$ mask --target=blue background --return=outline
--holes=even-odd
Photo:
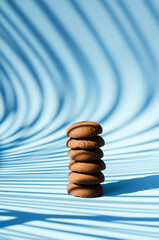
[[[49,239],[144,239],[156,239],[159,235],[159,190],[159,66],[159,0],[153,0],[54,0],[0,0],[1,12],[1,72],[0,117],[1,121],[0,130],[1,147],[0,164],[0,239],[36,239],[40,240]],[[72,123],[84,120],[91,120],[99,122],[104,130],[102,135],[105,140],[106,144],[103,148],[105,161],[107,168],[104,172],[106,180],[103,184],[104,192],[102,197],[91,199],[82,199],[69,196],[66,191],[69,159],[67,155],[66,140],[66,130]]]

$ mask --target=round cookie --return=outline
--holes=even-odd
[[[66,145],[68,148],[75,149],[94,149],[99,148],[103,146],[104,146],[105,142],[103,138],[99,136],[94,136],[96,137],[93,137],[85,139],[75,139],[69,138],[66,143]]]
[[[95,136],[102,133],[102,128],[98,123],[91,121],[82,121],[84,122],[79,122],[71,125],[67,130],[66,134],[68,137],[80,139],[81,138],[86,138]]]
[[[99,149],[91,150],[90,149],[88,150],[79,149],[73,150],[71,149],[68,153],[68,157],[69,157],[74,160],[79,161],[90,161],[99,159],[103,157],[103,152],[102,150],[98,148]]]
[[[70,172],[68,176],[68,178],[69,182],[81,185],[87,185],[98,184],[102,182],[104,182],[105,179],[103,173],[101,172],[89,174],[84,173]]]
[[[67,192],[71,195],[76,197],[89,198],[97,197],[101,195],[102,195],[103,191],[103,189],[101,185],[100,184],[88,186],[87,185],[83,186],[71,183],[69,183],[67,187]]]
[[[91,162],[78,162],[74,160],[71,160],[68,165],[68,166],[71,171],[83,173],[96,173],[101,171],[105,169],[106,167],[106,166],[104,162],[105,161],[103,161],[99,159],[100,160],[95,160]]]

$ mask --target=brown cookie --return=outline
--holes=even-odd
[[[104,182],[105,179],[103,173],[101,172],[89,174],[84,173],[70,172],[68,176],[68,178],[69,182],[82,185],[87,185],[98,184],[102,182]]]
[[[91,162],[78,162],[74,160],[71,160],[68,165],[69,169],[72,171],[82,173],[96,173],[101,171],[105,169],[106,167],[105,163],[103,162],[105,161],[103,161],[99,159],[100,160],[95,160]]]
[[[67,187],[67,192],[71,195],[77,197],[87,198],[91,198],[96,197],[102,195],[103,191],[103,189],[101,185],[100,184],[88,186],[87,185],[83,186],[71,183],[69,183]]]
[[[103,138],[99,136],[94,136],[96,137],[93,137],[85,139],[75,139],[69,138],[66,143],[66,146],[69,148],[76,149],[78,148],[83,149],[94,149],[99,148],[103,146],[104,146],[105,142]]]
[[[67,133],[66,133],[68,137],[75,138],[79,139],[82,138],[92,137],[102,133],[102,128],[98,123],[90,121],[82,121],[84,122],[79,122],[71,125],[67,130]]]
[[[103,152],[99,147],[98,149],[92,150],[89,149],[89,150],[78,149],[74,150],[71,149],[68,153],[68,157],[69,157],[74,160],[79,161],[90,161],[99,159],[103,157]]]

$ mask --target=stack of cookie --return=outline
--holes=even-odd
[[[105,164],[101,159],[103,156],[103,151],[99,148],[105,145],[104,139],[97,135],[102,133],[102,127],[98,123],[89,121],[82,122],[76,123],[70,126],[67,131],[67,136],[70,137],[65,145],[72,150],[68,151],[68,155],[71,159],[68,166],[71,171],[68,176],[69,183],[67,187],[67,192],[71,195],[78,197],[82,197],[87,198],[96,197],[101,195],[103,191],[102,187],[100,183],[104,181],[104,176],[101,171],[106,168]]]

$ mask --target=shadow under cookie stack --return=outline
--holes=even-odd
[[[67,136],[70,137],[65,145],[72,150],[68,151],[68,155],[71,159],[68,166],[71,171],[68,176],[69,183],[67,187],[67,191],[70,195],[78,197],[89,198],[96,197],[102,195],[103,191],[101,184],[101,182],[104,182],[104,176],[102,172],[100,172],[106,168],[105,162],[100,159],[103,157],[103,151],[99,148],[105,145],[104,139],[97,135],[102,133],[102,127],[98,123],[90,121],[76,123],[70,126],[67,130]]]

